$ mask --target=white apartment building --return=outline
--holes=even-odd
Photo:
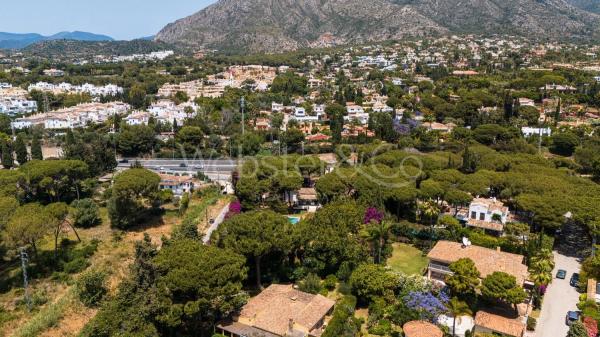
[[[105,96],[116,96],[124,92],[123,88],[113,84],[109,84],[104,86],[97,86],[87,83],[79,86],[64,82],[57,84],[43,82],[39,82],[34,84],[29,85],[28,90],[30,92],[34,90],[45,92],[50,92],[54,94],[77,94],[86,93],[94,97]]]
[[[90,124],[102,123],[106,121],[112,116],[125,114],[130,108],[128,104],[120,102],[112,102],[108,103],[87,103],[46,113],[42,113],[17,119],[11,123],[14,128],[18,129],[30,127],[36,125],[42,125],[47,129],[61,129],[83,127]]]
[[[552,132],[553,131],[549,128],[544,128],[526,127],[522,127],[521,130],[524,136],[524,137],[528,138],[532,136],[551,136]]]

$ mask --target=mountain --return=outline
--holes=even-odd
[[[97,55],[120,55],[143,54],[164,50],[177,50],[176,46],[174,46],[164,43],[140,39],[129,41],[88,41],[66,40],[46,40],[37,42],[26,47],[21,50],[26,55],[52,59],[57,60],[63,60],[87,58]]]
[[[598,0],[567,0],[570,4],[581,9],[591,12],[595,13],[600,14],[600,1]]]
[[[600,15],[575,6],[575,2],[598,2],[596,0],[376,0],[220,0],[214,4],[188,17],[179,20],[166,26],[156,35],[155,40],[196,48],[204,47],[233,52],[274,52],[299,48],[395,39],[407,37],[456,33],[496,34],[503,33],[545,38],[592,39],[600,36]]]
[[[60,40],[92,41],[113,41],[113,38],[105,35],[101,35],[85,32],[76,31],[72,32],[62,32],[49,36],[44,36],[40,34],[33,33],[21,34],[0,32],[0,49],[20,49],[41,41]]]
[[[111,37],[104,35],[95,34],[86,32],[76,31],[71,32],[61,32],[53,35],[46,38],[46,40],[66,40],[87,41],[111,41],[115,40]]]

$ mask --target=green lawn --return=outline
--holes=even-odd
[[[421,251],[414,247],[406,244],[394,243],[392,256],[387,261],[387,265],[391,267],[395,271],[401,272],[409,275],[413,274],[417,274],[421,275],[428,263],[428,259],[424,256]]]

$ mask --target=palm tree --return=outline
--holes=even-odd
[[[447,303],[448,312],[453,318],[452,336],[456,336],[455,334],[456,318],[465,315],[472,315],[472,312],[469,307],[465,302],[458,300],[458,298],[454,297]]]
[[[437,205],[433,200],[429,200],[424,202],[419,205],[421,220],[422,222],[426,219],[429,220],[431,232],[430,239],[430,243],[432,243],[433,236],[434,232],[434,226],[436,222],[440,212],[440,210]]]
[[[362,231],[361,235],[367,239],[372,242],[373,247],[377,247],[377,259],[376,263],[380,264],[382,260],[382,251],[388,239],[392,224],[386,221],[377,222],[373,221]]]

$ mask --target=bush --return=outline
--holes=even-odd
[[[392,326],[390,321],[385,319],[381,319],[377,324],[370,328],[368,330],[369,333],[374,335],[385,336],[390,334],[392,330]]]
[[[97,225],[101,223],[101,219],[99,215],[99,211],[98,207],[94,201],[90,199],[82,199],[74,201],[71,205],[73,208],[72,214],[74,226],[84,228],[89,228]]]
[[[68,274],[71,274],[80,272],[86,269],[89,265],[89,263],[85,258],[81,257],[77,257],[71,261],[64,263],[63,264],[63,271]]]
[[[350,295],[352,292],[352,286],[347,283],[343,282],[339,284],[338,289],[339,292],[344,295]]]
[[[307,293],[316,294],[320,293],[322,289],[321,283],[321,279],[315,274],[310,273],[299,283],[299,290],[300,290]]]
[[[530,331],[535,331],[536,326],[537,324],[537,320],[534,318],[530,316],[527,319],[527,330]]]
[[[353,315],[356,306],[357,300],[355,296],[348,295],[339,300],[334,309],[333,316],[324,332],[323,331],[322,337],[336,337],[345,336],[344,332],[351,328],[347,326],[349,322],[356,322],[353,320],[349,320]]]
[[[323,282],[323,285],[327,290],[332,291],[335,289],[338,281],[336,276],[334,275],[328,275]]]
[[[89,307],[97,306],[99,302],[103,299],[107,292],[106,283],[106,279],[107,275],[103,272],[93,270],[82,274],[77,281],[76,284],[77,293],[80,300],[83,304]]]

